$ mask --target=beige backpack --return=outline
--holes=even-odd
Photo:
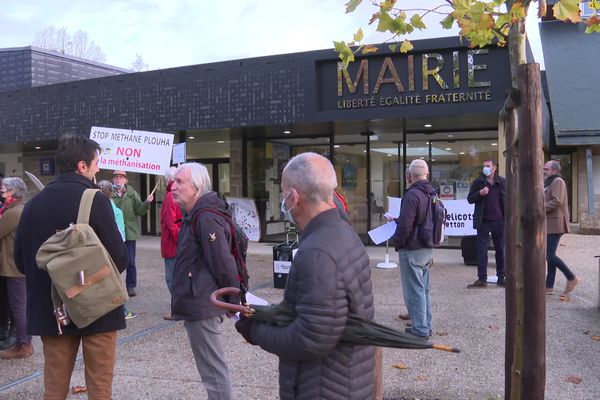
[[[89,223],[89,217],[93,199],[98,189],[86,189],[83,193],[78,212],[77,223],[53,235],[44,242],[36,254],[36,261],[39,268],[48,272],[52,281],[52,297],[59,334],[62,334],[61,326],[67,326],[70,319],[80,330],[126,302],[128,298],[127,292],[117,268],[112,259]]]

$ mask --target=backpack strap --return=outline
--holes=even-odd
[[[84,190],[79,207],[78,215],[76,223],[80,223],[89,224],[89,219],[92,205],[95,194],[100,190],[98,189],[90,189],[92,188]]]

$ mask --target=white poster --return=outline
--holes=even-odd
[[[178,164],[185,163],[186,161],[186,142],[181,142],[183,143],[175,144],[173,147],[173,157],[172,155],[173,164]]]
[[[251,241],[260,241],[260,221],[256,206],[254,199],[246,198],[227,197],[226,201],[232,208],[233,219]]]
[[[162,133],[102,127],[91,127],[90,138],[98,143],[102,149],[98,165],[100,169],[120,170],[157,175],[163,175],[170,165],[174,135]]]
[[[446,227],[444,232],[446,236],[463,236],[476,235],[477,233],[473,226],[473,221],[474,205],[469,203],[464,199],[460,200],[444,200],[443,203],[447,211]]]

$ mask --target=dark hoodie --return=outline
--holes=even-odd
[[[402,200],[400,215],[396,220],[397,228],[392,241],[396,250],[402,249],[415,250],[427,247],[417,238],[416,231],[417,225],[421,225],[425,222],[427,207],[430,203],[429,194],[436,193],[431,184],[426,180],[422,180],[412,184],[412,185],[406,192]]]
[[[218,308],[211,303],[210,296],[214,290],[224,287],[239,287],[237,267],[235,260],[231,253],[231,237],[229,224],[223,217],[211,212],[201,212],[196,219],[194,215],[202,209],[212,209],[231,216],[231,212],[227,203],[218,197],[215,192],[209,192],[199,198],[191,212],[184,214],[177,245],[176,260],[173,277],[172,312],[173,319],[184,320],[198,320],[211,318],[226,313],[223,309]],[[229,300],[237,305],[239,298]],[[195,224],[195,238],[192,229],[192,224]]]

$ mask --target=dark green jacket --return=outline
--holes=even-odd
[[[126,187],[126,191],[122,197],[119,197],[114,191],[113,195],[113,199],[117,207],[122,211],[125,224],[125,232],[126,240],[129,241],[137,240],[140,235],[140,226],[138,216],[144,216],[148,211],[151,204],[141,200],[139,195],[131,186],[127,185]]]

